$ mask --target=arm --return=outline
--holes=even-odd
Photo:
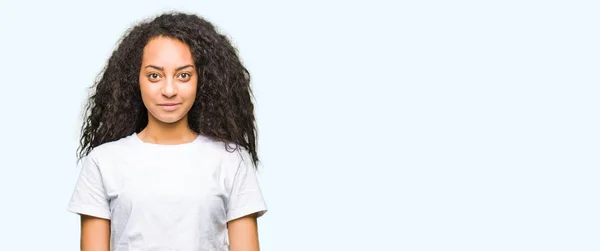
[[[80,246],[82,251],[109,251],[110,237],[110,220],[95,217],[81,214],[81,240]]]
[[[230,251],[259,251],[259,245],[257,225],[257,220],[255,214],[251,214],[231,221],[227,223],[229,239],[230,247]]]

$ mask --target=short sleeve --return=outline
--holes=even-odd
[[[74,213],[92,216],[106,219],[110,219],[110,210],[108,197],[104,186],[102,176],[100,170],[94,160],[88,155],[84,159],[74,191],[68,204],[67,210]]]
[[[227,208],[227,222],[245,216],[256,213],[257,218],[263,215],[267,212],[267,207],[263,197],[262,192],[257,179],[256,171],[251,161],[250,156],[246,151],[242,151],[241,158],[233,179],[232,186]]]

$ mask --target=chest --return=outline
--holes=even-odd
[[[189,155],[168,156],[162,155],[148,155],[130,156],[118,159],[110,163],[103,163],[111,166],[107,170],[104,178],[108,197],[109,197],[112,211],[117,212],[135,212],[141,210],[145,213],[176,213],[181,214],[192,209],[194,214],[221,214],[225,212],[228,198],[228,193],[225,188],[220,172],[218,161],[199,155]]]

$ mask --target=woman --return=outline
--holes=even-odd
[[[142,250],[259,250],[256,219],[268,211],[255,175],[259,161],[256,150],[256,132],[249,73],[238,58],[236,50],[224,35],[219,34],[211,23],[195,15],[183,13],[167,13],[137,24],[124,35],[94,86],[95,91],[88,101],[78,155],[84,162],[67,210],[81,215],[81,249],[85,251],[102,250],[134,251]]]

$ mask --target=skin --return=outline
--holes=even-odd
[[[259,246],[257,224],[257,220],[255,215],[249,215],[231,221],[227,223],[230,246],[230,251],[258,251],[260,250]]]
[[[199,136],[188,127],[188,112],[194,103],[197,89],[197,73],[189,47],[181,41],[165,37],[158,37],[149,41],[144,49],[141,70],[139,76],[140,89],[143,102],[148,111],[148,125],[137,135],[142,141],[155,144],[181,144],[191,142]],[[229,221],[227,224],[231,251],[259,251],[257,223],[255,215],[250,215]],[[81,251],[108,251],[110,239],[110,220],[81,215]],[[163,104],[176,104],[176,107],[168,107]]]
[[[110,222],[109,220],[85,215],[81,215],[81,227],[80,246],[82,251],[109,251],[110,235]]]
[[[188,46],[177,40],[164,37],[159,37],[149,41],[144,50],[141,69],[139,77],[141,95],[144,104],[148,111],[148,125],[137,135],[144,141],[157,144],[179,144],[193,141],[197,136],[188,126],[188,113],[195,101],[198,79],[192,56]],[[174,110],[168,110],[164,104],[177,104]]]

